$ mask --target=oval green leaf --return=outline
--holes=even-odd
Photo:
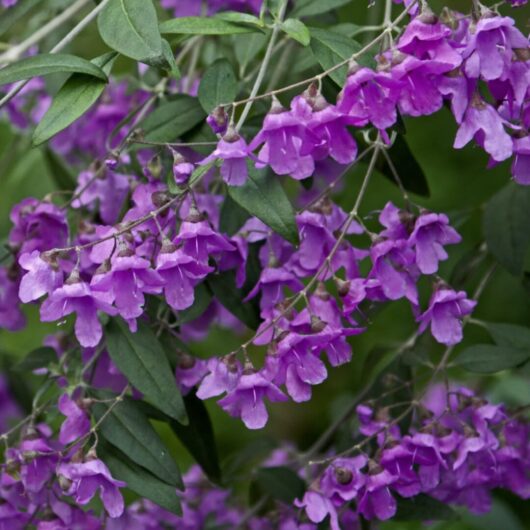
[[[520,349],[488,344],[479,344],[467,348],[460,354],[456,360],[457,364],[470,372],[486,374],[493,373],[514,368],[526,362],[530,359],[530,349]]]
[[[103,70],[95,64],[82,58],[73,55],[65,54],[41,54],[22,59],[18,61],[8,65],[0,70],[0,85],[16,82],[21,80],[28,79],[38,76],[43,76],[56,73],[80,73],[107,81],[107,76]]]
[[[158,20],[156,10],[151,0],[111,0],[98,17],[98,28],[102,39],[108,46],[126,56],[139,61],[147,61],[163,57],[162,41],[158,27]]]
[[[304,46],[308,46],[310,42],[311,38],[310,32],[303,22],[299,20],[293,18],[289,18],[282,23],[281,26],[282,29],[288,36],[297,41]]]
[[[209,113],[214,109],[222,104],[227,104],[233,102],[237,94],[238,86],[236,76],[229,61],[225,59],[219,59],[207,68],[202,77],[198,91],[198,98],[204,110]]]
[[[160,26],[160,32],[163,34],[180,34],[203,35],[228,35],[244,33],[251,33],[259,30],[257,25],[240,24],[218,17],[180,17],[163,22]]]
[[[188,420],[182,397],[176,385],[175,378],[163,349],[156,337],[147,324],[139,321],[137,333],[132,334],[123,319],[111,319],[105,331],[108,353],[118,368],[127,378],[133,386],[142,392],[150,403],[181,423],[187,424]]]

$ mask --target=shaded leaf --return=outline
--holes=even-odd
[[[250,217],[250,213],[242,207],[229,195],[227,195],[221,208],[220,217],[220,231],[231,236],[238,232],[240,229]]]
[[[305,492],[305,483],[294,471],[286,467],[270,467],[260,468],[256,474],[256,483],[263,492],[271,497],[287,504],[291,504],[297,498],[301,499]]]
[[[180,472],[168,450],[142,411],[133,400],[125,399],[114,406],[112,401],[101,403],[94,403],[92,407],[97,422],[106,414],[105,418],[101,423],[98,430],[105,438],[110,443],[119,449],[137,464],[145,468],[157,477],[172,486],[182,488],[183,486]],[[109,393],[98,391],[95,396],[102,400],[108,400],[116,397]]]
[[[182,17],[173,19],[163,22],[160,26],[160,30],[162,34],[181,34],[204,35],[226,35],[242,33],[248,33],[258,31],[258,27],[254,25],[242,24],[236,23],[216,16],[214,17]]]
[[[225,59],[219,59],[207,68],[202,77],[198,91],[198,98],[204,110],[208,113],[222,104],[232,103],[237,95],[238,87],[237,81],[232,67],[229,61]]]
[[[109,354],[120,371],[125,375],[132,385],[142,392],[152,404],[173,418],[183,423],[188,422],[182,398],[176,385],[175,378],[162,347],[154,334],[146,323],[138,321],[138,331],[133,334],[122,319],[111,319],[105,330],[105,335]]]
[[[284,32],[290,37],[298,42],[304,46],[308,46],[311,40],[311,36],[309,31],[305,24],[299,20],[292,18],[290,18],[281,23],[281,27]]]
[[[18,372],[30,372],[37,369],[48,367],[49,365],[58,361],[57,354],[53,348],[49,347],[40,347],[28,353],[24,359],[14,365],[12,369]]]
[[[141,126],[145,134],[145,139],[151,142],[158,142],[162,143],[174,141],[201,122],[206,116],[197,99],[186,95],[178,95],[171,100],[163,103],[152,112],[146,118],[141,124]]]
[[[352,0],[296,0],[292,14],[292,15],[297,17],[312,16],[330,12],[330,11],[350,2]]]
[[[85,113],[98,99],[106,87],[106,82],[84,74],[74,74],[66,81],[54,97],[51,105],[35,129],[32,139],[34,145],[38,145],[46,141],[67,127]],[[106,75],[109,75],[118,53],[112,52],[92,60],[94,64],[103,69]]]
[[[397,521],[424,521],[447,520],[453,520],[458,518],[457,514],[450,506],[424,494],[421,494],[411,498],[399,498],[397,512],[393,519]]]
[[[38,5],[43,0],[19,0],[16,4],[12,6],[8,9],[4,9],[0,14],[0,36],[7,31],[19,20],[27,14],[30,10]]]
[[[111,0],[98,16],[98,28],[102,39],[108,46],[126,56],[139,61],[159,60],[163,55],[162,41],[158,27],[158,21],[155,8],[151,0]]]
[[[74,190],[77,186],[76,176],[70,167],[64,163],[61,157],[49,148],[45,148],[43,151],[43,155],[51,177],[59,189],[64,190]]]
[[[0,70],[0,85],[2,85],[39,76],[43,76],[56,73],[81,73],[107,81],[107,77],[103,70],[91,62],[76,56],[67,54],[42,54],[28,57],[27,57],[6,66]]]
[[[311,49],[315,57],[325,71],[339,63],[347,60],[362,49],[361,45],[357,42],[340,33],[335,32],[319,28],[309,27],[311,38]],[[344,85],[346,78],[348,65],[345,65],[333,71],[330,75],[333,80],[340,86]],[[356,59],[361,64],[366,64],[366,59],[362,57]]]
[[[139,495],[150,500],[165,509],[177,515],[182,515],[181,504],[175,488],[160,480],[143,468],[131,461],[127,456],[117,449],[107,444],[98,444],[98,454],[100,457],[109,468],[113,477],[127,483],[127,487]]]
[[[430,192],[428,182],[425,174],[408,145],[405,139],[402,135],[398,134],[392,146],[387,152],[390,159],[404,188],[409,191],[421,196],[430,197]],[[396,184],[396,179],[390,165],[384,156],[380,156],[377,168],[383,175]]]
[[[247,210],[250,214],[258,218],[289,242],[295,245],[299,244],[299,239],[294,210],[278,178],[266,169],[257,170],[252,163],[248,163],[249,177],[244,186],[229,187],[230,196],[241,206]]]
[[[499,346],[506,346],[520,349],[524,349],[530,352],[530,328],[519,325],[504,323],[498,323],[486,322],[483,324],[495,342]]]
[[[530,188],[511,183],[495,194],[488,203],[484,212],[483,225],[484,236],[489,250],[500,264],[513,274],[518,276],[522,274],[526,253],[530,245]]]
[[[514,368],[524,363],[530,359],[530,349],[519,349],[510,347],[487,344],[478,344],[467,348],[460,353],[456,360],[457,364],[468,371],[476,373],[495,373],[504,370]]]
[[[250,63],[263,48],[267,41],[267,36],[260,33],[256,33],[252,34],[244,34],[233,36],[234,47],[234,51],[238,62],[241,67],[244,68]]]

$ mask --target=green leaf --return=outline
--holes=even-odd
[[[243,33],[249,33],[259,31],[258,26],[239,24],[216,16],[214,17],[182,17],[173,19],[163,22],[160,26],[160,32],[163,34],[180,34],[203,35],[227,35]]]
[[[119,449],[137,464],[145,468],[158,478],[170,485],[182,489],[183,485],[179,469],[171,456],[167,448],[142,411],[133,400],[126,399],[113,406],[113,402],[107,401],[115,396],[107,392],[96,392],[96,397],[107,402],[95,403],[91,406],[97,422],[106,414],[97,431],[102,434],[107,441]]]
[[[141,496],[150,500],[165,509],[177,515],[182,515],[180,500],[176,493],[175,487],[171,486],[160,480],[150,473],[130,460],[125,454],[108,444],[99,443],[98,448],[98,455],[109,468],[113,477],[127,483],[127,487]]]
[[[311,38],[311,49],[315,57],[325,71],[339,63],[346,61],[363,48],[358,42],[339,33],[319,28],[309,27]],[[333,71],[330,76],[339,86],[343,86],[346,80],[348,65],[345,65]],[[367,61],[361,57],[356,60],[361,64],[367,64]]]
[[[12,369],[18,372],[30,372],[37,369],[48,367],[49,365],[58,361],[57,354],[53,348],[47,347],[40,347],[28,353],[24,359],[14,365]]]
[[[230,195],[227,195],[221,208],[220,215],[220,221],[219,228],[222,233],[225,233],[231,236],[238,232],[240,229],[250,217],[250,214],[236,202],[232,199]]]
[[[397,512],[393,519],[397,521],[424,521],[447,520],[453,520],[458,518],[456,512],[446,504],[425,494],[421,494],[411,498],[398,498],[398,503]]]
[[[163,103],[147,116],[141,125],[147,141],[165,143],[174,141],[200,123],[206,116],[197,99],[186,95],[178,95],[171,100]]]
[[[14,26],[14,24],[28,13],[32,9],[42,2],[42,0],[19,0],[16,4],[8,9],[4,9],[0,14],[0,35],[2,35]]]
[[[488,203],[485,210],[483,221],[483,230],[488,248],[499,263],[515,276],[522,276],[526,253],[530,245],[530,188],[511,183],[495,194]]]
[[[64,163],[61,157],[49,148],[45,148],[42,152],[51,177],[59,189],[64,190],[74,190],[77,186],[76,175],[68,165]]]
[[[39,76],[43,76],[56,73],[81,73],[107,81],[107,77],[103,70],[91,62],[76,56],[67,54],[41,54],[22,59],[6,66],[0,70],[0,85],[11,83]]]
[[[219,59],[207,68],[202,77],[198,91],[198,98],[204,110],[209,113],[214,109],[222,104],[232,103],[237,95],[238,87],[237,80],[232,67],[229,61],[225,59]]]
[[[297,246],[300,241],[293,208],[280,183],[279,178],[266,169],[258,170],[250,163],[248,164],[249,178],[243,186],[229,187],[230,196],[252,215],[258,218],[289,242]]]
[[[187,423],[186,411],[172,371],[162,347],[154,334],[146,323],[139,321],[138,330],[135,334],[131,333],[125,322],[120,319],[112,319],[107,326],[105,333],[108,351],[110,356],[118,368],[127,378],[134,387],[143,392],[147,400],[167,414],[182,423]]]
[[[159,60],[163,55],[162,41],[158,27],[158,21],[155,8],[151,0],[111,0],[98,17],[98,28],[102,39],[108,46],[126,56],[139,61]]]
[[[274,498],[287,504],[291,504],[297,498],[302,498],[305,492],[305,483],[294,471],[286,467],[269,467],[261,468],[257,471],[256,478],[256,483],[264,493]]]
[[[219,482],[221,478],[221,473],[213,429],[208,412],[204,404],[194,393],[189,393],[184,399],[190,423],[186,426],[182,426],[176,422],[171,422],[171,427],[177,436],[211,480],[215,482]]]
[[[66,81],[55,96],[50,107],[41,120],[33,134],[33,145],[37,146],[46,141],[67,127],[85,113],[99,98],[106,86],[106,82],[100,80],[84,74],[74,74]],[[117,55],[115,51],[91,60],[94,64],[103,69],[106,75],[109,75]]]
[[[294,8],[292,12],[292,16],[301,17],[319,15],[324,13],[328,13],[332,10],[337,8],[350,2],[352,0],[296,0]]]
[[[398,134],[392,146],[387,152],[393,166],[403,186],[406,190],[421,196],[430,197],[430,192],[428,182],[425,174],[408,145],[403,135]],[[385,156],[380,156],[377,168],[383,175],[397,185],[396,179],[389,163]]]
[[[530,349],[519,349],[510,347],[487,344],[477,344],[463,350],[456,360],[458,365],[470,372],[486,374],[493,373],[517,367],[530,359]]]
[[[485,322],[484,325],[497,345],[520,349],[524,349],[530,352],[530,328],[519,325],[504,323],[495,323]]]
[[[260,33],[256,33],[252,34],[244,34],[233,36],[233,48],[238,62],[241,68],[246,68],[248,64],[252,61],[263,48],[267,41],[267,36]]]
[[[217,451],[213,429],[208,412],[202,400],[196,397],[195,393],[191,393],[184,397],[186,408],[190,421],[189,425],[183,426],[172,420],[156,409],[145,402],[138,403],[146,415],[155,420],[169,423],[171,428],[180,440],[211,480],[219,483],[221,475]]]
[[[254,25],[260,28],[264,27],[263,21],[259,18],[251,14],[234,11],[225,11],[217,14],[216,17],[223,20],[236,23]]]
[[[242,322],[251,329],[256,330],[261,322],[259,314],[259,308],[254,300],[247,302],[242,302],[248,293],[245,290],[236,288],[236,276],[234,271],[231,270],[216,274],[209,275],[206,281],[213,294],[222,305]]]
[[[304,46],[308,46],[311,40],[311,36],[309,31],[305,24],[299,20],[292,18],[290,18],[281,23],[281,28],[288,36],[297,41]]]

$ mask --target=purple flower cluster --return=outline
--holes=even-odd
[[[248,428],[257,429],[266,425],[268,416],[264,401],[285,401],[288,395],[295,403],[311,399],[311,386],[322,383],[327,377],[327,368],[321,356],[325,352],[329,365],[336,367],[351,360],[351,347],[346,338],[364,332],[364,307],[405,298],[410,302],[420,324],[420,333],[430,325],[434,339],[449,346],[462,340],[462,319],[471,312],[475,305],[463,292],[456,292],[446,285],[436,284],[427,310],[421,314],[418,300],[417,283],[421,275],[432,275],[438,271],[439,262],[448,258],[443,246],[460,242],[460,236],[449,224],[446,215],[423,212],[417,217],[388,203],[378,218],[384,229],[374,239],[370,251],[358,249],[345,238],[339,241],[336,236],[342,230],[353,235],[363,233],[362,227],[354,222],[348,223],[346,214],[335,204],[323,201],[297,216],[301,242],[297,250],[274,233],[267,235],[267,227],[255,219],[248,221],[241,231],[254,241],[267,240],[260,252],[262,271],[258,282],[248,296],[249,300],[260,293],[260,305],[263,321],[254,338],[254,344],[268,347],[265,362],[259,371],[247,360],[243,367],[234,353],[208,362],[208,374],[202,381],[197,394],[202,399],[226,394],[218,403],[230,415],[241,418]],[[304,291],[303,279],[315,277],[320,281],[313,294]],[[306,308],[297,311],[289,301],[298,295],[306,302]],[[372,266],[366,277],[360,275],[360,262],[368,258]],[[338,291],[338,299],[330,293],[328,281],[334,281]],[[284,385],[286,393],[279,389]]]
[[[318,524],[329,515],[332,530],[340,530],[339,518],[345,516],[345,512],[368,519],[391,519],[396,513],[399,498],[412,498],[423,493],[447,504],[465,506],[474,513],[485,513],[491,508],[491,493],[493,489],[504,488],[524,499],[530,498],[530,436],[529,425],[513,416],[501,405],[494,405],[476,396],[469,389],[461,388],[447,393],[445,388],[434,386],[418,409],[418,428],[403,433],[385,408],[376,409],[372,406],[360,405],[357,410],[361,434],[377,441],[372,456],[364,452],[358,456],[335,458],[318,476],[297,506],[303,506],[310,521]]]

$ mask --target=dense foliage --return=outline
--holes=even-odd
[[[528,520],[530,491],[530,394],[526,377],[530,355],[530,43],[514,19],[524,13],[526,0],[509,0],[489,7],[475,0],[454,7],[424,0],[380,0],[352,7],[349,0],[76,0],[2,0],[0,71],[0,174],[7,176],[4,193],[6,238],[0,266],[0,430],[3,443],[0,477],[0,529],[207,529],[298,530],[409,527],[433,520],[447,528],[472,528],[477,520],[516,529]],[[491,512],[497,519],[472,519]]]

